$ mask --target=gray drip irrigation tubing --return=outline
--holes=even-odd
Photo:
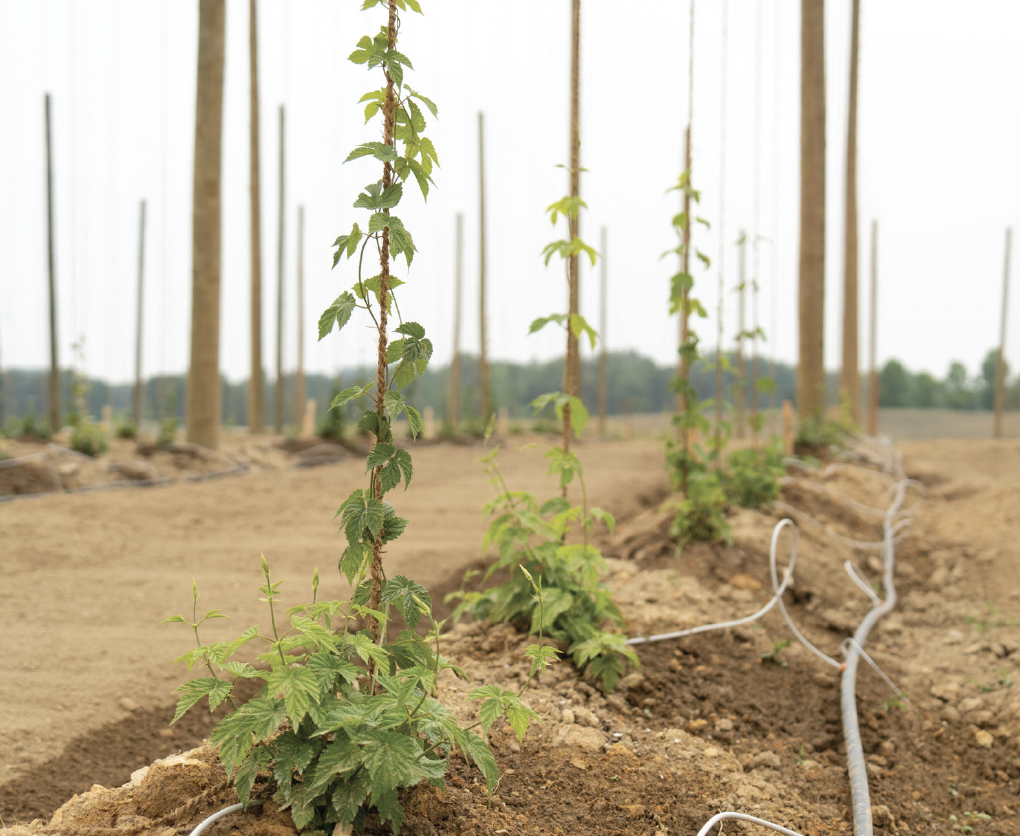
[[[896,535],[903,523],[894,524],[904,500],[906,488],[912,481],[904,478],[898,459],[894,463],[897,481],[893,500],[884,515],[882,547],[885,551],[883,585],[886,595],[885,601],[872,597],[874,605],[859,625],[852,639],[844,642],[845,662],[841,664],[813,646],[794,625],[782,601],[782,595],[792,577],[797,555],[797,528],[791,519],[781,520],[774,529],[770,549],[770,569],[774,592],[772,599],[757,612],[744,618],[648,637],[635,637],[627,640],[626,645],[650,643],[743,624],[755,621],[777,604],[787,624],[800,642],[823,660],[841,669],[841,706],[854,820],[854,836],[873,836],[874,832],[866,767],[857,713],[855,688],[858,663],[864,653],[863,646],[871,630],[878,620],[895,607],[896,595],[893,577]],[[707,836],[713,827],[728,818],[756,824],[787,836],[803,836],[797,832],[771,822],[742,813],[726,811],[716,814],[703,825],[696,836]],[[790,527],[794,537],[789,563],[779,583],[776,558],[779,535],[786,526]],[[221,810],[204,820],[189,835],[198,836],[212,823],[229,814],[243,809],[244,805],[235,804]],[[860,580],[847,568],[852,580],[860,587]]]
[[[907,486],[916,483],[903,475],[898,457],[889,456],[894,482],[892,502],[884,512],[882,542],[877,544],[858,543],[842,537],[849,544],[858,548],[878,548],[884,550],[883,585],[886,597],[884,601],[862,585],[861,580],[848,566],[847,571],[853,581],[867,593],[874,605],[859,625],[853,637],[844,642],[845,663],[841,664],[813,646],[794,625],[783,604],[782,596],[792,576],[797,556],[797,528],[791,519],[783,519],[774,528],[770,549],[770,570],[774,593],[772,599],[756,613],[740,619],[647,637],[636,637],[627,640],[626,644],[633,645],[665,640],[748,623],[755,621],[777,604],[787,624],[798,640],[822,660],[841,669],[841,708],[848,763],[848,771],[852,800],[855,836],[873,836],[873,825],[866,766],[860,734],[855,692],[857,667],[861,656],[874,665],[862,648],[871,630],[881,617],[893,609],[897,600],[893,578],[896,536],[909,520],[894,521],[900,516]],[[708,821],[699,831],[698,836],[706,836],[715,824],[731,818],[757,824],[788,836],[802,835],[777,824],[736,812],[721,812]],[[780,583],[778,576],[776,555],[779,535],[785,526],[790,527],[794,537],[789,563]],[[891,685],[887,676],[876,668],[881,676]]]
[[[188,836],[199,836],[213,823],[226,816],[244,809],[246,805],[238,803],[222,809],[212,814],[196,826]],[[251,806],[262,804],[263,800],[253,800],[248,804]]]
[[[176,482],[179,478],[184,482],[195,483],[244,474],[251,469],[248,465],[242,464],[228,470],[200,473],[182,477],[167,477],[139,480],[126,480],[88,485],[77,488],[65,489],[60,486],[59,477],[51,466],[50,470],[57,481],[53,490],[24,494],[14,494],[0,497],[0,503],[44,497],[59,493],[68,494],[77,494],[103,491],[154,487],[168,485]],[[27,456],[0,462],[0,467],[11,467],[29,463],[29,461],[46,461],[42,454],[33,454]]]

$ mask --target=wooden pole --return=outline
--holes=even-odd
[[[453,352],[451,363],[447,405],[447,419],[451,429],[455,432],[459,424],[460,402],[461,356],[461,319],[462,293],[463,219],[463,214],[457,213],[456,219],[454,319]]]
[[[738,330],[736,342],[736,373],[737,383],[735,395],[736,409],[735,436],[741,439],[745,437],[746,405],[746,365],[743,348],[745,329],[746,287],[746,232],[741,231],[739,242],[738,315]]]
[[[600,253],[601,257],[600,272],[600,316],[599,333],[601,341],[598,372],[598,433],[600,437],[604,437],[606,432],[606,423],[608,392],[607,316],[607,229],[603,226],[600,232]]]
[[[49,417],[51,432],[59,431],[61,425],[60,380],[58,357],[56,298],[56,275],[54,247],[53,173],[52,160],[51,121],[50,94],[46,92],[44,101],[45,107],[46,180],[47,198],[47,247],[49,290],[50,346],[49,408]]]
[[[824,362],[825,236],[825,110],[824,35],[824,0],[801,0],[801,138],[799,292],[799,354],[797,372],[797,407],[799,417],[822,416],[826,402]]]
[[[277,301],[276,354],[276,382],[274,394],[274,429],[277,434],[282,432],[283,420],[282,333],[283,329],[284,257],[284,229],[285,175],[284,165],[285,155],[285,106],[279,105],[279,168],[278,191],[278,220]]]
[[[1005,355],[1008,291],[1011,245],[1011,228],[1007,228],[1006,233],[1002,302],[1000,332],[1000,343],[997,356],[994,401],[994,438],[1002,438],[1004,387],[1006,370]]]
[[[303,235],[304,223],[303,206],[299,205],[298,209],[297,232],[297,360],[295,406],[295,422],[298,423],[305,410],[304,340],[303,287]]]
[[[725,288],[724,270],[725,242],[725,169],[727,50],[728,16],[728,0],[723,0],[722,15],[722,45],[721,54],[722,64],[720,74],[721,87],[720,158],[719,200],[720,204],[718,225],[719,229],[717,339],[715,366],[715,419],[713,452],[716,468],[721,471],[722,465],[723,380],[722,375],[724,323],[723,319]]]
[[[265,380],[262,365],[262,318],[261,255],[259,119],[256,0],[249,0],[249,26],[250,112],[249,151],[251,256],[250,275],[250,373],[248,395],[248,425],[250,434],[261,434],[264,429],[264,392]]]
[[[792,403],[788,400],[784,400],[782,407],[782,416],[783,442],[784,452],[788,455],[792,455],[794,451],[793,410]]]
[[[769,395],[770,425],[772,434],[778,434],[780,428],[778,409],[777,347],[778,341],[778,306],[777,302],[778,276],[778,167],[780,141],[779,120],[780,105],[779,86],[781,46],[781,33],[780,4],[774,4],[773,112],[772,187],[772,214],[771,227],[772,239],[770,332],[768,336],[771,341],[769,362],[770,376],[774,384]]]
[[[580,169],[579,150],[580,146],[579,131],[579,85],[580,0],[572,0],[571,81],[570,114],[571,112],[569,157],[570,163],[569,178],[570,196],[576,200],[579,196],[579,179]],[[568,319],[566,354],[565,393],[571,396],[580,396],[580,364],[578,339],[570,328]],[[568,315],[572,316],[579,313],[579,289],[578,258],[576,252],[568,258]],[[563,411],[563,449],[568,451],[571,437],[570,406],[568,402]],[[568,216],[568,234],[571,241],[579,236],[579,211]],[[563,492],[565,497],[567,491],[564,485]]]
[[[870,267],[871,277],[870,300],[869,351],[869,433],[873,436],[878,436],[879,430],[879,381],[877,363],[877,253],[878,225],[877,220],[873,220],[871,232],[871,252]]]
[[[4,396],[4,388],[5,378],[2,360],[2,332],[3,334],[2,323],[3,317],[0,315],[0,428],[3,428],[5,423],[5,414],[6,406]]]
[[[137,315],[137,320],[135,354],[135,382],[133,400],[133,422],[137,432],[140,428],[142,413],[142,353],[144,282],[144,266],[146,201],[142,200],[140,206],[139,237],[138,266]]]
[[[759,352],[758,343],[760,327],[759,318],[758,296],[760,271],[760,251],[761,155],[761,55],[762,49],[761,0],[757,0],[755,16],[756,33],[755,48],[755,130],[753,232],[752,325],[752,367],[750,387],[750,423],[752,436],[755,446],[757,446],[759,431],[758,406]]]
[[[845,189],[844,282],[844,309],[841,384],[841,397],[848,400],[852,422],[856,425],[860,423],[860,385],[858,364],[858,245],[857,190],[857,115],[860,0],[853,0],[851,45],[849,103]]]
[[[185,410],[188,442],[212,449],[218,448],[222,408],[219,350],[220,323],[221,155],[225,17],[225,0],[200,0],[196,109],[192,230],[193,250],[192,264],[193,276],[191,330],[191,361],[188,377]]]
[[[694,43],[694,0],[690,0],[689,9],[688,115],[688,121],[685,133],[684,168],[688,179],[688,189],[684,189],[683,200],[684,223],[682,232],[684,245],[680,258],[681,273],[690,276],[690,253],[692,245],[692,226],[690,216],[691,207],[689,189],[692,185],[692,146]],[[674,407],[678,414],[686,414],[689,407],[689,396],[686,388],[690,381],[690,357],[687,351],[690,335],[688,306],[690,291],[685,287],[681,290],[679,330],[680,343],[677,370],[683,388],[676,392]],[[693,431],[681,425],[677,427],[684,454],[679,469],[679,489],[681,496],[686,497],[688,489],[689,463]]]
[[[479,111],[478,118],[479,152],[479,301],[480,338],[479,377],[480,396],[479,416],[483,424],[487,423],[491,407],[491,400],[487,350],[486,305],[487,301],[486,290],[486,238],[485,193],[484,138],[484,120],[483,113]]]

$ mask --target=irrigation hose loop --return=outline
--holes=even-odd
[[[846,572],[850,578],[862,591],[871,601],[873,605],[879,605],[881,601],[871,585],[868,582],[863,572],[858,565],[849,560],[845,560],[844,567]]]
[[[729,621],[709,624],[696,627],[648,637],[640,636],[625,640],[625,645],[635,645],[679,638],[704,632],[738,626],[755,621],[769,611],[778,601],[781,606],[781,597],[790,582],[796,564],[797,548],[797,529],[792,520],[784,519],[774,528],[770,550],[770,565],[773,579],[774,595],[763,607],[749,616]],[[794,537],[790,560],[783,577],[782,583],[777,584],[776,555],[779,534],[785,526],[791,527]]]
[[[716,824],[720,823],[725,819],[735,819],[756,824],[787,836],[803,836],[797,832],[759,818],[745,814],[734,812],[720,812],[711,818],[698,832],[698,836],[706,836]]]
[[[199,836],[213,823],[226,816],[245,809],[245,805],[240,803],[229,806],[214,813],[198,824],[191,832],[188,836]],[[249,806],[253,806],[257,804],[262,804],[264,800],[256,799],[249,802]]]
[[[901,520],[891,527],[890,534],[896,537],[899,533],[899,532],[913,524],[913,520],[908,518]]]
[[[791,519],[783,519],[774,528],[770,546],[770,571],[774,593],[773,600],[778,604],[781,614],[793,634],[805,647],[819,658],[831,665],[838,668],[839,662],[815,647],[797,628],[785,607],[782,596],[796,560],[798,543],[798,529]],[[777,562],[776,556],[779,538],[783,528],[789,526],[793,534],[790,562],[782,584],[778,585]]]
[[[905,703],[909,703],[902,690],[897,687],[872,658],[853,638],[847,637],[841,644],[841,650],[845,657],[848,653],[848,648],[852,646],[869,664],[873,669],[883,680],[887,684],[897,697],[901,697]]]

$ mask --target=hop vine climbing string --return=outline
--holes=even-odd
[[[193,581],[191,615],[165,619],[192,627],[197,647],[178,659],[209,672],[183,684],[174,722],[205,696],[211,709],[228,700],[239,678],[263,679],[266,686],[245,704],[226,716],[209,735],[245,809],[257,801],[266,782],[280,808],[289,809],[297,830],[362,830],[371,811],[398,833],[405,813],[397,791],[427,781],[440,784],[454,752],[480,770],[491,795],[500,776],[485,737],[493,723],[504,717],[521,740],[535,714],[520,699],[532,678],[555,660],[555,651],[540,640],[526,651],[532,662],[530,678],[515,692],[489,685],[474,689],[466,699],[479,702],[479,721],[465,727],[435,696],[442,671],[464,672],[440,653],[440,623],[432,622],[432,601],[427,589],[405,576],[386,577],[383,565],[384,546],[402,535],[408,523],[384,497],[403,483],[405,491],[413,478],[412,454],[394,441],[393,424],[405,414],[412,439],[422,433],[422,416],[405,401],[402,390],[425,373],[434,350],[422,324],[402,318],[394,292],[405,283],[391,272],[401,255],[409,268],[417,248],[410,233],[392,210],[402,201],[405,184],[415,183],[426,200],[439,157],[426,135],[424,109],[436,117],[437,105],[404,82],[412,61],[398,49],[399,11],[422,12],[417,0],[387,0],[387,21],[377,34],[361,38],[349,60],[383,72],[386,84],[363,95],[366,123],[382,113],[383,141],[365,142],[349,153],[348,162],[367,157],[382,165],[382,178],[366,185],[352,205],[370,213],[365,231],[355,222],[348,234],[337,237],[333,266],[357,256],[357,280],[324,311],[318,322],[319,340],[347,325],[356,310],[366,311],[378,334],[377,373],[372,383],[343,390],[334,398],[332,409],[364,397],[369,405],[357,425],[373,439],[366,461],[367,486],[352,492],[336,511],[345,545],[337,566],[352,588],[349,601],[318,601],[319,571],[312,572],[312,602],[287,608],[288,624],[276,616],[283,581],[273,581],[268,560],[261,556],[263,602],[269,606],[271,629],[266,635],[253,626],[231,642],[202,643],[199,630],[206,620],[225,617],[218,609],[197,617],[198,587]],[[260,658],[268,670],[231,658],[251,640],[269,645]],[[365,251],[373,245],[379,256],[379,274],[364,278]],[[395,638],[386,635],[395,610],[406,626]],[[541,578],[530,589],[542,606]],[[399,324],[389,338],[391,306]],[[363,8],[370,11],[380,0],[365,0]],[[370,628],[355,629],[362,619]],[[430,625],[424,635],[416,628]]]

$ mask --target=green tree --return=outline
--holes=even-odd
[[[979,395],[981,408],[989,410],[993,409],[998,359],[998,349],[989,349],[982,363],[981,372],[982,387]],[[1008,363],[1005,363],[1004,377],[1008,376],[1009,370]]]
[[[928,372],[921,372],[912,378],[908,402],[910,406],[922,408],[930,408],[940,406],[944,401],[943,385]]]
[[[946,403],[949,408],[956,409],[971,409],[975,407],[975,394],[970,384],[965,366],[961,363],[953,361],[950,366],[945,383],[946,395]]]
[[[890,359],[880,372],[879,383],[879,404],[883,407],[901,407],[906,406],[910,384],[910,376],[902,363],[894,359]]]

